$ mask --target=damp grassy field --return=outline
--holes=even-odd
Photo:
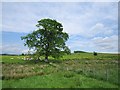
[[[2,88],[118,88],[120,83],[118,81],[119,68],[118,67],[119,60],[118,59],[118,54],[112,54],[98,53],[97,57],[92,54],[94,53],[74,53],[70,55],[64,55],[62,58],[58,59],[54,59],[50,57],[49,58],[49,63],[44,62],[42,56],[40,61],[36,63],[35,62],[34,60],[29,61],[27,60],[23,60],[24,57],[27,57],[25,56],[0,56],[2,59],[1,58],[2,66],[2,77],[1,75],[2,83]]]

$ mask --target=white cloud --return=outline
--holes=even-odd
[[[88,36],[92,37],[95,36],[99,34],[106,35],[104,36],[113,34],[113,30],[108,27],[105,26],[101,23],[97,23],[93,26],[92,26],[87,34],[89,34],[86,36],[90,37]]]
[[[37,28],[32,28],[35,26],[33,24],[25,23],[24,22],[20,24],[22,27],[19,27],[19,23],[17,24],[12,24],[12,22],[10,26],[9,24],[7,25],[2,25],[2,29],[3,28],[5,29],[2,31],[14,32],[25,33],[29,33],[36,29]],[[17,26],[18,26],[18,27],[17,28]]]
[[[117,46],[114,44],[117,44],[116,34],[117,30],[117,17],[118,13],[117,7],[118,3],[103,3],[105,2],[99,3],[94,2],[84,3],[86,2],[78,3],[63,3],[65,2],[59,3],[44,3],[40,2],[38,3],[3,3],[3,23],[2,28],[3,26],[3,31],[18,32],[24,32],[28,33],[36,29],[35,25],[36,25],[38,20],[44,18],[50,18],[55,19],[63,24],[64,31],[68,33],[70,36],[73,35],[75,36],[80,35],[77,37],[73,37],[68,43],[69,47],[73,50],[79,49],[91,51],[95,50],[96,51],[97,50],[101,52],[104,51],[115,51],[117,50]],[[17,48],[12,48],[8,50],[4,49],[5,50],[10,52],[11,51],[19,50],[19,52],[25,52],[28,50],[24,49],[19,49],[16,47]],[[74,39],[77,38],[76,40]],[[93,38],[95,39],[90,39]],[[93,0],[95,1],[97,0]],[[105,0],[107,1],[109,0]]]
[[[0,50],[1,52],[0,53],[7,54],[20,54],[25,53],[23,54],[28,54],[28,51],[30,53],[34,53],[34,50],[33,49],[29,49],[26,47],[21,47],[21,45],[17,44],[13,43],[15,44],[8,44],[0,45]]]
[[[114,36],[106,37],[96,37],[92,39],[92,43],[93,42],[95,47],[99,50],[106,51],[112,51],[117,52],[118,50],[118,36],[116,35],[112,35]]]
[[[56,20],[61,22],[62,23],[64,27],[64,31],[68,32],[70,34],[79,34],[83,35],[88,32],[92,25],[94,25],[99,22],[103,21],[105,18],[110,19],[115,18],[117,15],[118,14],[113,12],[115,12],[114,7],[115,9],[115,4],[112,5],[111,3],[11,3],[13,4],[7,3],[3,3],[3,27],[5,31],[20,32],[30,32],[36,29],[35,25],[36,25],[38,20],[42,18],[51,18],[56,19]],[[107,14],[109,15],[106,15],[106,11],[107,11]],[[104,7],[106,10],[103,9]],[[9,8],[9,12],[8,10]]]
[[[3,51],[0,53],[7,54],[21,54],[22,53],[24,49],[27,49],[25,48],[24,48],[17,44],[8,44],[6,45],[7,44],[0,46],[0,51]]]
[[[112,52],[117,53],[118,51],[118,36],[117,35],[114,35],[107,37],[108,36],[104,37],[96,37],[89,39],[84,39],[78,36],[74,38],[74,39],[69,41],[68,43],[67,41],[67,44],[70,48],[72,51],[73,52],[75,50],[80,50],[92,52],[94,51],[101,52],[110,52],[114,53]],[[74,37],[73,35],[72,37]]]
[[[99,43],[97,44],[102,43],[110,43],[118,41],[118,36],[116,35],[112,35],[114,36],[106,37],[97,37],[93,38],[94,43]]]
[[[20,52],[20,49],[15,45],[6,45],[2,46],[1,50],[2,48],[2,53],[7,53],[14,54]]]

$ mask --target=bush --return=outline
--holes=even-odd
[[[93,55],[96,56],[97,56],[97,52],[93,52]]]

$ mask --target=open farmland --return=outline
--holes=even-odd
[[[42,60],[37,63],[36,64],[33,60],[29,61],[25,60],[22,59],[26,56],[1,56],[2,58],[2,79],[3,79],[2,83],[2,87],[5,88],[50,88],[118,88],[119,85],[118,80],[118,73],[119,75],[118,69],[119,71],[118,64],[118,55],[116,54],[98,54],[97,56],[93,56],[93,54],[91,53],[78,53],[76,54],[66,55],[59,59],[53,59],[50,57],[49,56],[50,62],[48,63],[46,63],[43,61]]]

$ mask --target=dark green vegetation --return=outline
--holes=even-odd
[[[118,79],[118,55],[114,54],[99,54],[99,52],[97,56],[92,55],[94,54],[92,53],[80,53],[78,54],[64,55],[63,58],[59,59],[60,60],[56,59],[56,60],[50,57],[49,58],[50,63],[45,63],[44,61],[40,60],[36,65],[33,60],[29,61],[25,61],[21,59],[25,56],[3,56],[2,59],[3,64],[2,65],[2,71],[3,75],[2,77],[3,81],[2,86],[3,84],[3,88],[26,88],[46,88],[44,87],[53,88],[116,88],[119,86]]]
[[[30,34],[26,35],[28,36],[21,37],[22,40],[25,40],[25,45],[27,45],[30,49],[34,49],[35,53],[34,53],[36,56],[38,60],[40,56],[44,55],[45,57],[45,61],[49,62],[48,61],[48,56],[51,56],[55,58],[61,57],[64,53],[70,53],[70,52],[69,48],[65,45],[65,42],[68,40],[69,36],[67,33],[63,32],[63,28],[62,24],[56,21],[57,20],[47,19],[43,19],[39,20],[37,25],[36,25],[38,28],[38,30],[34,31]]]
[[[74,51],[74,53],[86,53],[88,52],[82,51]]]

